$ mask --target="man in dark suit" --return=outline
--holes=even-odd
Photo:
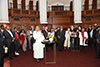
[[[46,26],[44,26],[44,30],[41,31],[43,34],[46,40],[47,38],[48,40],[48,27]],[[46,51],[48,51],[48,44],[46,44]]]
[[[0,27],[1,28],[0,31],[0,41],[4,42],[5,37],[3,36],[4,26],[2,24]]]
[[[14,47],[15,49],[14,41],[15,39],[13,35],[12,31],[11,31],[9,26],[7,26],[6,30],[4,30],[3,34],[5,37],[5,41],[8,48],[8,52],[10,60],[11,59],[13,59],[11,55],[11,47],[13,52],[13,57],[18,57],[15,55],[15,51]]]
[[[58,44],[59,50],[58,51],[62,52],[63,50],[64,43],[65,39],[65,31],[62,26],[61,27],[57,34],[58,40]]]
[[[88,37],[89,41],[88,45],[90,45],[90,33],[92,29],[90,25],[87,32],[88,33]]]
[[[100,59],[100,29],[99,29],[96,35],[97,47],[96,53],[96,57],[93,58],[98,59]]]
[[[4,63],[4,59],[3,56],[4,58],[4,53],[7,53],[7,50],[5,50],[5,45],[1,40],[0,43],[0,67],[3,67]]]
[[[90,32],[90,49],[93,43],[94,49],[96,45],[96,36],[95,38],[96,33],[96,29],[94,27],[93,25],[92,28]]]

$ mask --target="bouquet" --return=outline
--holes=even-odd
[[[76,32],[71,32],[71,37],[77,37],[78,33]]]
[[[49,37],[48,35],[49,40],[53,41],[57,41],[57,38],[51,33]]]

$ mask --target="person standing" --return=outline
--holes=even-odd
[[[31,50],[31,45],[32,47],[31,40],[33,34],[32,27],[30,27],[30,28],[27,32],[28,39],[29,45],[29,50]]]
[[[66,49],[66,46],[69,51],[70,43],[70,37],[71,33],[70,32],[70,28],[68,28],[65,34],[65,40],[64,45],[64,49]]]
[[[88,37],[88,35],[84,28],[82,28],[82,32],[79,32],[80,44],[80,54],[82,52],[82,48],[84,48],[84,53],[86,53],[86,48],[88,45],[89,44],[85,44],[85,42]]]
[[[14,39],[15,49],[15,54],[18,55],[19,55],[18,51],[20,47],[19,38],[19,36],[17,32],[17,27],[14,27],[13,36],[14,34],[15,41]]]
[[[5,53],[9,52],[8,51],[8,48],[4,46],[6,45],[1,41],[0,42],[0,67],[3,67],[4,65],[4,58],[3,58]]]
[[[99,31],[96,35],[97,47],[96,53],[96,57],[93,58],[98,59],[100,59],[100,28]]]
[[[2,24],[0,27],[1,28],[0,31],[0,41],[2,41],[4,43],[5,38],[3,34],[4,28],[4,26]]]
[[[35,42],[33,46],[33,51],[34,51],[33,55],[34,53],[34,58],[35,58],[37,63],[40,63],[40,60],[38,59],[43,59],[44,57],[44,53],[43,55],[44,51],[43,53],[44,44],[40,43],[45,40],[44,35],[43,37],[43,33],[41,33],[39,26],[35,26],[35,31],[33,32],[33,36],[36,41]]]
[[[15,39],[13,34],[11,30],[10,31],[10,26],[8,26],[7,25],[6,30],[4,30],[3,34],[5,37],[5,42],[8,48],[8,52],[10,60],[11,59],[13,59],[11,53],[11,48],[13,52],[13,57],[17,57],[15,54],[15,46],[14,41]]]
[[[48,27],[46,26],[44,26],[44,30],[41,31],[43,34],[46,40],[47,38],[48,40]],[[46,44],[46,51],[48,51],[48,44]]]
[[[71,35],[70,42],[70,46],[73,50],[74,46],[74,39],[73,35],[76,30],[75,30],[73,25],[72,24],[70,29]]]
[[[57,34],[58,40],[58,44],[59,50],[58,51],[62,52],[63,50],[64,43],[65,39],[65,32],[62,26],[61,25],[60,29]]]
[[[95,49],[96,43],[95,45],[96,41],[95,42],[96,38],[95,37],[96,33],[96,29],[94,27],[93,25],[92,28],[90,32],[90,43],[89,41],[90,45],[89,43],[91,49],[92,43]]]
[[[22,42],[22,48],[24,52],[27,50],[27,43],[25,31],[26,30],[22,29],[20,34],[20,38]]]

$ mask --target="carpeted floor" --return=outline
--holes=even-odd
[[[37,63],[33,57],[33,51],[31,50],[32,51],[26,50],[28,51],[24,52],[21,50],[20,52],[20,56],[13,58],[13,60],[10,60],[11,64],[11,67],[100,67],[100,59],[94,59],[96,52],[92,49],[87,48],[87,52],[85,55],[82,51],[82,54],[79,54],[79,52],[72,52],[72,50],[67,51],[69,50],[63,50],[63,52],[59,52],[58,49],[58,47],[56,52],[57,52],[56,58],[57,62],[56,64],[45,64],[45,57],[43,60],[39,60],[42,62],[38,63]],[[53,50],[51,50],[50,46],[49,48],[49,52],[47,52],[47,61],[53,61]]]

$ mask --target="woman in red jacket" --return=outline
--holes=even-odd
[[[25,31],[26,30],[22,29],[20,34],[20,38],[22,41],[22,47],[23,51],[26,51],[27,49],[27,43]]]

